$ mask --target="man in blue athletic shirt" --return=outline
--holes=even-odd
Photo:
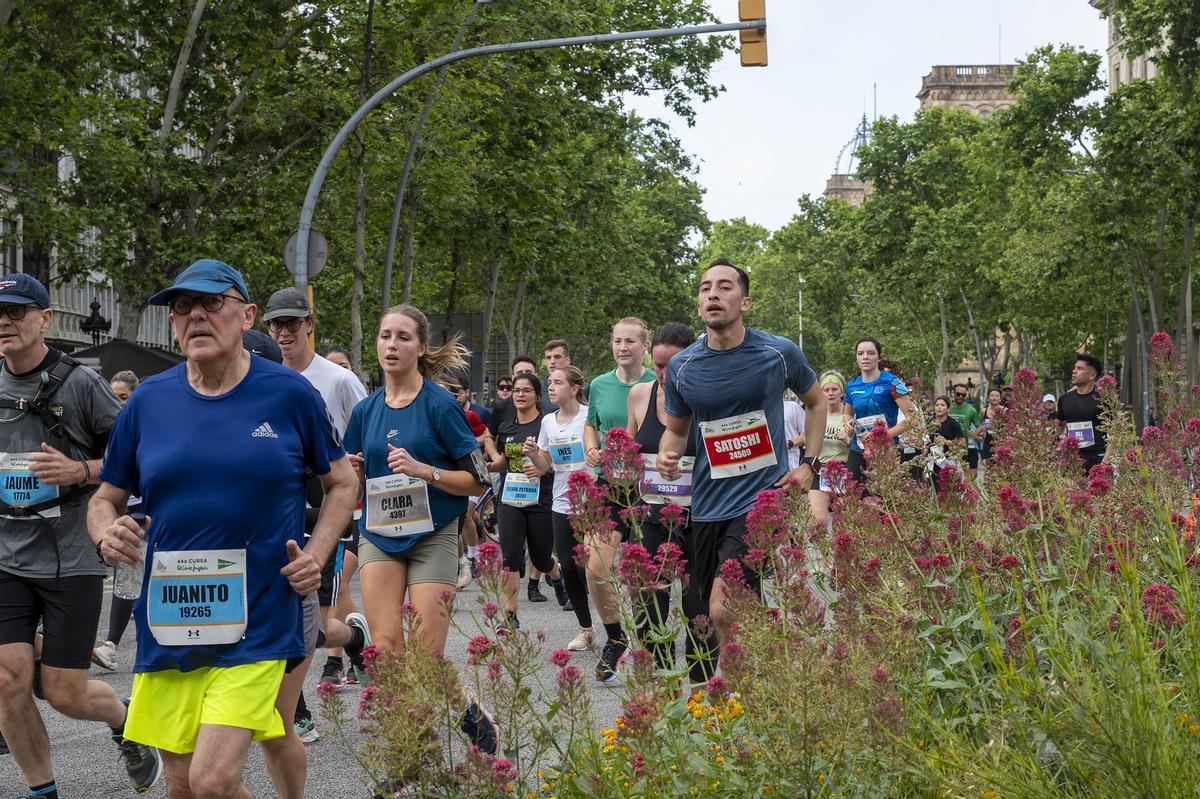
[[[721,258],[703,272],[696,308],[707,332],[670,360],[665,386],[666,429],[661,439],[657,467],[668,481],[678,476],[678,462],[693,426],[699,446],[693,472],[692,535],[685,543],[690,578],[687,591],[700,592],[691,601],[715,622],[721,646],[728,641],[732,619],[724,604],[725,587],[717,571],[725,561],[742,558],[747,552],[745,519],[760,491],[791,485],[805,492],[818,469],[817,458],[810,456],[789,472],[783,410],[784,390],[792,388],[806,408],[805,440],[820,441],[825,433],[826,407],[814,374],[800,348],[790,341],[744,325],[743,316],[751,307],[748,274]],[[747,570],[747,580],[757,587],[757,578]]]
[[[358,485],[319,393],[301,374],[244,351],[241,334],[252,326],[256,311],[240,274],[226,263],[208,259],[195,262],[149,302],[169,306],[173,333],[187,362],[144,381],[116,421],[100,476],[102,482],[88,509],[88,529],[106,563],[138,563],[144,531],[123,511],[130,492],[140,492],[147,519],[143,590],[134,607],[138,644],[132,699],[125,736],[161,749],[170,795],[248,796],[241,776],[250,742],[279,738],[285,733],[275,702],[288,661],[300,662],[305,654],[301,597],[318,589],[323,565],[351,516]],[[325,496],[315,530],[302,551],[307,472],[320,476]]]

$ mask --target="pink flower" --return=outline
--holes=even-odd
[[[1016,556],[1010,554],[999,557],[998,564],[1000,568],[1008,570],[1014,570],[1020,566],[1020,559]]]
[[[370,670],[382,654],[382,650],[378,645],[370,644],[362,650],[361,655],[365,665]]]
[[[466,650],[468,657],[467,662],[471,665],[477,665],[483,662],[492,652],[495,646],[494,642],[485,636],[481,635],[475,635],[468,643]]]
[[[655,557],[660,583],[671,583],[684,577],[686,562],[682,557],[682,550],[676,543],[667,541],[661,544]]]
[[[374,701],[375,696],[378,692],[378,685],[372,684],[363,690],[360,696],[359,703],[359,714],[360,718],[366,715]]]
[[[669,503],[660,509],[659,516],[663,524],[667,528],[669,532],[686,525],[686,517],[687,513],[686,509],[675,503]]]
[[[572,663],[563,667],[559,672],[556,679],[560,690],[565,692],[577,689],[581,686],[581,673],[579,668]]]
[[[629,525],[635,525],[640,526],[650,514],[650,507],[645,504],[638,504],[628,508],[623,508],[619,510],[618,514],[622,521]]]
[[[487,663],[487,668],[488,678],[493,681],[497,680],[499,677],[501,672],[502,664],[500,660],[496,658],[492,658]]]
[[[743,558],[743,562],[746,567],[752,571],[757,572],[761,572],[764,568],[766,564],[766,554],[762,549],[754,548],[749,550]]]
[[[895,696],[890,696],[875,706],[872,716],[872,721],[877,727],[897,736],[902,730],[904,726],[903,707],[899,699]]]
[[[738,642],[731,641],[724,646],[720,659],[720,664],[723,669],[727,671],[732,668],[735,669],[743,664],[745,659],[745,652],[742,646]]]
[[[482,612],[485,617],[490,620],[494,620],[499,614],[499,607],[497,603],[488,600],[482,607]]]
[[[1159,624],[1168,628],[1179,626],[1184,622],[1184,616],[1181,610],[1175,606],[1176,594],[1170,586],[1162,583],[1153,583],[1144,589],[1141,599],[1144,614],[1149,622]]]
[[[564,649],[557,649],[552,652],[549,661],[551,664],[561,668],[567,665],[571,659],[571,655],[569,651]]]
[[[1167,333],[1159,331],[1153,334],[1150,339],[1150,359],[1161,364],[1166,364],[1174,362],[1178,356],[1173,339]]]
[[[499,544],[489,541],[478,546],[476,557],[476,564],[481,574],[486,575],[495,580],[500,580],[502,568],[502,559]]]
[[[604,447],[601,453],[601,471],[610,484],[619,489],[630,490],[639,483],[643,465],[640,453],[641,446],[630,436],[624,427],[613,427],[606,433]]]
[[[657,570],[648,552],[642,544],[630,543],[621,545],[621,555],[617,568],[618,574],[621,581],[631,593],[636,593],[646,589],[656,587]]]
[[[788,539],[788,513],[786,504],[787,494],[786,489],[761,491],[756,498],[746,520],[747,532],[745,537],[750,547],[770,551]]]
[[[871,672],[871,679],[878,684],[886,684],[890,678],[890,675],[887,669],[883,667],[878,667]]]
[[[491,773],[492,788],[497,791],[506,791],[511,784],[518,778],[519,772],[515,765],[507,759],[502,757],[498,757],[492,762]]]
[[[330,682],[319,682],[317,689],[317,694],[320,699],[325,699],[337,693],[338,686]]]
[[[1105,374],[1099,378],[1096,384],[1096,388],[1101,396],[1107,395],[1115,392],[1119,389],[1116,379],[1111,375]]]
[[[728,686],[724,677],[718,674],[711,677],[705,685],[704,689],[712,698],[723,698],[729,690]]]

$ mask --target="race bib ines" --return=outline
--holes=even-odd
[[[400,474],[392,474],[367,480],[364,507],[366,515],[366,530],[385,537],[396,538],[428,533],[434,530],[429,501],[427,484],[420,479]]]
[[[1095,432],[1091,421],[1066,422],[1066,434],[1077,441],[1080,449],[1088,448],[1095,445]]]
[[[230,550],[153,552],[149,584],[146,596],[147,621],[156,642],[164,646],[233,644],[241,639],[247,626],[246,571],[246,554],[244,549]]]
[[[538,504],[541,477],[529,477],[523,473],[509,472],[505,476],[502,496],[501,500],[503,504],[513,507],[527,507]]]
[[[15,508],[28,507],[59,498],[59,487],[42,483],[30,470],[29,456],[33,453],[0,453],[0,500]],[[40,511],[35,517],[6,517],[9,518],[56,518],[60,516],[60,509],[57,505]]]
[[[710,466],[710,472],[713,480],[747,474],[777,465],[764,411],[755,411],[747,414],[700,423],[700,429]]]
[[[674,503],[684,507],[690,506],[692,489],[694,457],[683,456],[679,460],[679,477],[672,481],[666,480],[656,468],[656,454],[643,454],[644,469],[642,480],[643,501],[650,504],[663,504]]]
[[[548,439],[548,447],[555,472],[572,472],[586,468],[585,455],[581,435],[550,435]]]

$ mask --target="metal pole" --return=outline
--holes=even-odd
[[[753,29],[766,30],[766,19],[752,21],[615,33],[501,44],[472,48],[445,55],[410,70],[383,87],[359,107],[341,128],[325,151],[310,181],[299,217],[294,285],[303,291],[307,286],[308,236],[320,191],[334,159],[347,140],[364,118],[398,90],[416,78],[449,64],[479,56],[575,46],[604,44],[614,42],[730,32]]]
[[[385,256],[381,296],[381,311],[385,311],[391,304],[391,291],[395,248],[403,202],[410,175],[414,165],[416,153],[424,124],[428,121],[447,68],[443,66],[438,70],[436,83],[427,97],[423,110],[414,127],[399,184],[396,192],[390,224]],[[481,5],[488,3],[492,0],[476,0],[460,27],[452,44],[451,52],[458,52],[463,38]]]
[[[805,282],[801,274],[799,277],[798,302],[798,345],[803,350],[803,286]]]

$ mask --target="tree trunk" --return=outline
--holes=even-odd
[[[119,311],[114,337],[135,343],[138,339],[142,312],[145,308],[149,293],[115,281],[114,285]]]
[[[940,329],[942,344],[940,356],[937,363],[936,390],[938,394],[946,394],[945,375],[946,363],[949,357],[949,339],[947,317],[943,296],[939,293],[938,298]]]
[[[365,174],[366,134],[360,128],[355,135],[357,145],[354,153],[356,198],[355,209],[355,255],[352,276],[352,292],[350,300],[351,348],[351,362],[355,372],[361,373],[363,341],[362,309],[367,258],[366,235],[368,196],[365,184]],[[364,32],[362,65],[358,102],[364,102],[370,97],[372,40],[373,34],[374,0],[369,0]]]
[[[523,309],[528,277],[523,275],[518,282],[514,295],[513,303],[506,328],[506,336],[508,347],[508,357],[509,361],[519,353],[522,352],[524,332],[523,317]]]
[[[989,379],[984,365],[983,348],[979,334],[976,327],[972,311],[965,294],[960,283],[959,290],[967,315],[969,327],[973,337],[975,345],[980,382],[979,389],[985,402],[989,383]]]
[[[402,242],[402,266],[403,272],[401,298],[401,303],[406,304],[411,303],[412,291],[412,282],[415,254],[415,223],[417,210],[416,189],[416,181],[411,181],[411,185],[404,198],[403,204],[406,211]]]
[[[1184,360],[1186,366],[1189,385],[1194,385],[1198,383],[1197,344],[1193,320],[1193,269],[1195,253],[1195,220],[1189,212],[1184,222],[1183,243],[1184,272],[1180,288],[1177,309],[1177,347]]]
[[[493,258],[489,268],[489,280],[484,309],[482,328],[483,332],[482,350],[485,358],[485,370],[487,367],[487,361],[491,353],[491,337],[492,325],[495,309],[495,303],[501,264],[499,256]],[[498,369],[496,377],[505,372],[506,366],[497,364]]]
[[[0,28],[7,24],[13,10],[15,4],[14,0],[0,0]]]
[[[183,80],[187,70],[200,22],[208,0],[197,0],[192,12],[182,45],[180,49],[164,105],[164,110],[158,136],[165,139],[172,131],[176,111],[179,105]]]
[[[450,262],[451,276],[445,314],[445,320],[441,335],[441,339],[443,343],[449,338],[453,330],[452,317],[455,311],[459,278],[459,272],[461,264],[461,251],[459,242],[456,237],[451,244]]]
[[[999,373],[1006,381],[1009,373],[1010,358],[1014,339],[1012,326],[1004,331],[1003,348],[1000,357]]]

